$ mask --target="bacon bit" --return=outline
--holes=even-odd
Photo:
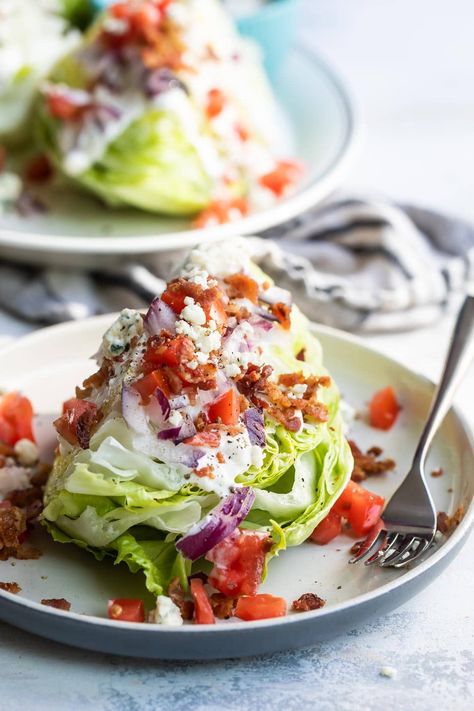
[[[6,163],[6,150],[4,146],[0,146],[0,174],[5,171]]]
[[[192,620],[194,609],[194,602],[185,599],[185,594],[180,581],[179,577],[174,577],[171,581],[168,587],[168,595],[176,606],[180,609],[181,615],[184,620]]]
[[[303,347],[298,353],[296,356],[296,359],[300,361],[305,361],[306,348]]]
[[[71,603],[63,598],[58,599],[42,599],[40,604],[47,606],[66,611],[70,611]]]
[[[13,447],[12,446],[2,442],[0,442],[0,455],[6,457],[15,457],[15,452]]]
[[[184,440],[184,444],[195,446],[206,446],[212,448],[218,448],[220,443],[220,436],[219,432],[212,430],[202,431]]]
[[[30,483],[35,486],[44,486],[47,481],[52,469],[52,465],[50,464],[40,462],[35,465],[34,469],[34,473],[30,479]]]
[[[94,373],[83,381],[81,390],[81,388],[76,387],[76,397],[79,399],[83,399],[88,397],[92,394],[93,390],[102,386],[109,382],[113,374],[113,365],[112,361],[105,358],[99,370]]]
[[[450,533],[458,526],[462,519],[464,515],[465,511],[464,506],[460,505],[456,510],[452,516],[448,516],[445,512],[439,512],[437,516],[437,530],[441,533],[446,535]]]
[[[0,582],[0,589],[10,593],[12,594],[16,594],[20,593],[22,589],[18,583],[16,582]]]
[[[227,293],[230,299],[242,298],[246,298],[256,305],[258,303],[259,287],[256,281],[250,277],[242,273],[236,273],[225,278],[224,283],[228,286]]]
[[[313,593],[305,593],[292,603],[292,610],[297,612],[301,612],[319,609],[323,607],[327,602]]]
[[[228,316],[232,316],[236,318],[236,320],[240,323],[241,321],[248,320],[251,315],[250,311],[245,307],[233,303],[229,303],[226,307],[226,312]]]
[[[264,392],[267,382],[273,371],[273,369],[270,365],[260,366],[251,363],[244,374],[236,377],[237,385],[240,392],[253,402],[253,396],[255,392]]]
[[[21,508],[25,508],[38,501],[42,502],[42,491],[40,486],[33,486],[22,490],[13,490],[7,494],[6,499],[12,503],[12,505]]]
[[[212,466],[207,466],[200,469],[194,469],[194,472],[199,478],[208,477],[213,480],[215,477],[214,471]]]
[[[291,325],[291,321],[290,317],[291,307],[281,302],[275,303],[277,304],[270,305],[269,310],[278,320],[283,329],[289,330]]]
[[[435,469],[431,472],[431,476],[434,478],[437,478],[443,475],[444,473],[444,472],[443,468],[439,467],[440,468]]]
[[[51,178],[53,174],[53,168],[47,156],[43,154],[40,154],[29,163],[26,167],[24,175],[26,181],[34,183],[41,183],[45,182]]]
[[[218,453],[217,451],[216,457],[217,461],[222,464],[225,463],[225,458],[221,451],[219,451]]]
[[[348,440],[354,459],[354,466],[351,479],[356,482],[364,481],[367,477],[379,475],[385,473],[394,469],[396,465],[395,461],[390,458],[379,460],[376,459],[384,452],[378,447],[372,447],[364,454],[353,440]]]
[[[214,615],[219,619],[228,619],[234,615],[237,600],[234,598],[227,597],[221,593],[215,593],[211,595],[210,600],[211,605]]]
[[[42,552],[38,548],[27,546],[21,545],[13,556],[19,560],[34,560],[38,559],[42,556]]]
[[[0,508],[0,554],[5,551],[10,553],[10,555],[14,555],[21,545],[21,536],[26,532],[26,520],[25,513],[18,507],[12,505],[10,501],[10,506]]]
[[[250,137],[250,133],[248,129],[241,123],[236,123],[235,126],[235,130],[242,142],[244,142],[248,141]]]

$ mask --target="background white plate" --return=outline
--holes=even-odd
[[[399,605],[434,578],[460,548],[474,517],[473,441],[460,417],[453,410],[447,418],[430,454],[427,472],[442,466],[445,473],[439,478],[427,477],[438,510],[452,513],[461,503],[467,511],[464,520],[449,538],[444,538],[425,560],[409,570],[383,570],[376,567],[348,566],[348,551],[354,540],[341,536],[325,547],[307,543],[283,553],[270,564],[268,577],[261,590],[285,597],[290,602],[305,592],[315,592],[328,601],[322,610],[252,624],[230,621],[211,627],[189,626],[174,628],[118,623],[105,618],[108,597],[142,596],[151,607],[152,599],[145,594],[142,574],[131,575],[125,567],[97,561],[90,555],[72,546],[52,543],[41,530],[36,539],[45,554],[37,561],[0,561],[0,582],[17,581],[23,589],[19,596],[0,591],[0,618],[25,629],[72,645],[120,654],[167,659],[179,658],[198,659],[246,655],[306,646],[354,627],[369,617],[382,614]],[[397,363],[365,347],[355,338],[327,328],[317,327],[325,352],[325,360],[347,400],[361,411],[374,390],[390,383],[395,387],[403,409],[395,426],[387,433],[371,429],[358,419],[351,434],[362,448],[377,444],[397,460],[397,471],[368,481],[368,488],[388,496],[398,487],[407,468],[433,391],[430,383]],[[58,411],[58,403],[72,394],[75,385],[94,368],[87,356],[95,351],[101,335],[112,317],[104,316],[79,323],[62,325],[34,333],[0,352],[1,387],[20,388],[31,397],[37,411],[52,418]],[[72,612],[66,613],[39,605],[41,598],[64,597],[72,603]]]
[[[0,255],[10,258],[50,262],[52,252],[57,263],[60,258],[67,265],[72,255],[105,255],[145,255],[167,250],[187,247],[205,241],[237,234],[253,234],[282,223],[317,204],[339,184],[354,155],[356,143],[356,118],[353,103],[343,83],[321,59],[312,53],[297,49],[289,55],[275,88],[295,147],[295,155],[307,165],[307,177],[297,193],[272,207],[230,224],[206,230],[191,230],[189,222],[130,209],[109,209],[88,194],[66,188],[44,188],[44,201],[52,207],[45,214],[26,217],[7,215],[0,217]]]

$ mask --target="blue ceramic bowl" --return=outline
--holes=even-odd
[[[264,64],[271,79],[275,78],[293,40],[297,23],[300,0],[273,0],[259,10],[247,16],[240,17],[237,21],[238,28],[242,35],[252,38],[262,47]],[[90,0],[97,9],[103,9],[114,0]]]

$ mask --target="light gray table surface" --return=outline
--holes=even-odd
[[[464,711],[474,709],[474,536],[438,580],[416,598],[383,619],[376,620],[344,636],[311,649],[246,660],[209,663],[162,663],[100,655],[61,646],[0,623],[0,711],[26,711],[37,709],[52,711],[182,711],[227,710],[347,711],[360,707],[370,711],[427,710]],[[474,12],[471,0],[397,0],[305,0],[304,40],[321,51],[344,73],[360,102],[366,125],[366,141],[362,156],[347,183],[347,187],[382,191],[398,199],[418,202],[474,220],[472,167],[474,155],[474,46],[472,39]],[[437,378],[452,321],[449,316],[434,326],[419,332],[367,337],[366,341],[429,376]],[[458,404],[474,425],[474,375],[472,371],[458,397]],[[0,337],[20,335],[22,329],[7,319],[0,319]],[[397,671],[395,679],[380,676],[380,668],[389,665]]]

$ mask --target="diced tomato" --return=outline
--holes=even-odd
[[[209,581],[217,590],[230,597],[236,597],[240,595],[255,595],[261,582],[265,558],[270,546],[270,537],[254,530],[237,530],[211,549],[205,557],[215,564],[209,577]]]
[[[109,9],[109,12],[114,18],[126,20],[132,15],[133,9],[131,3],[127,2],[114,2]]]
[[[257,595],[240,597],[236,606],[235,615],[241,619],[247,621],[252,621],[285,616],[287,611],[287,603],[283,598],[274,596],[269,594],[259,594]]]
[[[169,305],[172,310],[177,314],[181,313],[185,306],[185,299],[187,295],[184,291],[178,291],[172,288],[168,288],[162,293],[161,297],[162,301]]]
[[[243,125],[241,123],[237,123],[235,126],[235,130],[240,139],[244,142],[245,142],[250,138],[250,134],[247,128]]]
[[[46,98],[48,109],[52,116],[67,121],[73,121],[79,119],[83,114],[87,107],[86,105],[74,103],[70,98],[63,94],[58,92],[53,91],[46,96]]]
[[[154,2],[141,2],[136,8],[132,16],[132,25],[136,32],[141,34],[146,32],[151,28],[156,28],[159,24],[161,22],[162,16],[160,9]]]
[[[234,425],[238,422],[240,411],[240,402],[239,395],[234,388],[231,388],[227,391],[211,404],[208,410],[208,417],[211,422],[217,422],[219,421],[226,425]]]
[[[202,431],[184,440],[184,443],[195,446],[203,446],[208,447],[215,448],[219,447],[220,441],[220,433],[216,431]]]
[[[328,543],[341,533],[342,527],[341,515],[332,510],[331,510],[327,516],[317,525],[310,537],[312,541],[320,545],[324,545]]]
[[[280,198],[289,186],[295,184],[301,177],[304,169],[300,163],[293,161],[280,161],[274,170],[267,173],[260,177],[259,181],[261,185],[267,188]]]
[[[148,404],[151,396],[155,393],[157,388],[160,388],[167,397],[171,396],[169,386],[165,377],[159,370],[155,370],[134,383],[133,388],[140,393],[142,402],[144,404]]]
[[[25,179],[30,182],[39,183],[47,181],[53,174],[53,168],[47,156],[43,154],[40,154],[28,164],[25,170]]]
[[[34,442],[33,428],[33,409],[30,400],[17,392],[13,392],[4,395],[0,399],[0,441],[11,446],[21,439],[28,439]]]
[[[157,365],[166,365],[174,368],[181,364],[185,364],[188,361],[193,359],[194,355],[194,348],[191,341],[187,336],[179,335],[171,340],[164,343],[157,342],[156,345],[148,349],[145,355],[145,361],[153,363]]]
[[[194,607],[194,620],[196,624],[215,624],[215,619],[211,605],[208,596],[201,579],[197,578],[191,578],[190,585],[191,593],[194,599],[195,606]]]
[[[108,615],[110,619],[131,622],[145,622],[145,615],[144,604],[142,599],[120,598],[118,599],[113,599],[108,601]]]
[[[211,89],[208,93],[206,111],[209,118],[213,118],[219,115],[222,111],[225,105],[225,99],[224,95],[222,91],[218,89]]]
[[[384,430],[390,429],[396,420],[399,412],[401,408],[397,400],[394,390],[391,386],[387,386],[374,394],[369,404],[370,423],[373,427]]]
[[[384,498],[367,490],[355,482],[349,481],[346,487],[339,498],[333,506],[333,511],[347,519],[353,530],[356,535],[364,535],[377,523],[381,516],[385,502]]]
[[[223,224],[240,218],[248,214],[248,205],[244,198],[237,198],[228,200],[217,200],[213,202],[199,214],[193,223],[194,227],[201,228]]]
[[[83,416],[88,413],[95,417],[98,412],[97,406],[93,403],[83,399],[73,398],[63,403],[63,415],[53,423],[58,433],[67,441],[71,444],[76,444],[78,440],[78,424]]]

